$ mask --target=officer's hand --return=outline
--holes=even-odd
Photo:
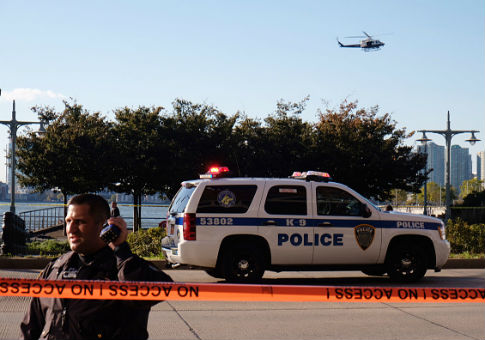
[[[127,229],[127,225],[125,221],[122,217],[110,217],[108,220],[108,224],[113,224],[117,226],[120,230],[121,232],[117,239],[113,242],[111,242],[108,244],[114,251],[114,248],[120,245],[126,241],[128,233]]]

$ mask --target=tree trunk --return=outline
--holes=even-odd
[[[65,193],[61,191],[62,195],[63,193],[64,205],[63,224],[63,232],[64,236],[67,236],[66,223],[65,219],[66,219],[68,207],[67,206],[67,195]]]
[[[141,193],[134,193],[133,196],[133,205],[134,203],[133,212],[133,232],[139,231],[141,228],[141,197],[142,197]]]
[[[133,232],[136,232],[138,229],[138,224],[137,226],[138,220],[138,194],[134,192],[133,197]]]
[[[141,198],[142,196],[143,195],[139,194],[138,201],[138,219],[137,223],[138,227],[138,230],[141,230],[142,226],[141,225],[141,220],[142,216],[141,212],[142,208],[141,202],[142,202]]]

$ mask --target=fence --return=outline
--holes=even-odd
[[[31,233],[49,229],[49,228],[56,227],[63,225],[64,217],[64,207],[54,207],[22,212],[17,215],[24,220],[26,229],[30,233]]]
[[[458,218],[462,219],[470,224],[476,224],[485,223],[485,207],[461,207],[451,207],[451,218],[454,220]]]
[[[22,212],[17,215],[25,222],[25,228],[28,233],[38,233],[42,231],[48,231],[54,228],[58,228],[63,225],[64,217],[64,207],[55,207],[35,210]],[[157,227],[163,219],[160,217],[142,217],[142,228],[145,229]],[[133,217],[123,217],[127,223],[128,230],[131,230],[133,226]]]

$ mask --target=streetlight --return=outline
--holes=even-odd
[[[424,172],[425,176],[424,189],[424,193],[423,210],[423,214],[427,216],[427,164],[428,160],[426,159],[425,167]],[[432,140],[428,138],[427,137],[424,131],[423,134],[422,138],[418,139],[417,141],[422,143],[424,146],[424,153],[427,158],[427,143]]]
[[[450,125],[450,114],[448,110],[447,119],[447,130],[421,130],[417,131],[423,133],[423,139],[426,137],[425,132],[439,134],[445,137],[446,144],[445,165],[445,178],[446,194],[445,203],[446,201],[445,222],[450,218],[451,213],[450,209],[451,205],[450,184],[450,165],[451,147],[451,143],[452,137],[458,134],[463,133],[470,133],[472,134],[470,138],[465,141],[469,142],[472,146],[473,145],[480,140],[475,137],[475,133],[480,132],[477,130],[451,130]]]
[[[17,121],[16,118],[15,104],[15,100],[13,100],[13,104],[12,119],[9,121],[0,121],[1,124],[8,126],[10,130],[11,146],[11,199],[10,212],[15,214],[15,178],[16,156],[15,158],[16,150],[16,136],[18,128],[25,125],[36,124],[40,124],[39,132],[45,132],[44,125],[43,121],[38,122],[28,121]]]

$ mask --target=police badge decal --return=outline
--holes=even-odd
[[[218,202],[221,207],[228,208],[233,207],[236,203],[236,197],[234,193],[232,191],[228,190],[223,190],[218,194],[217,199]]]
[[[362,250],[366,250],[372,243],[374,239],[375,231],[375,227],[372,226],[368,224],[361,224],[354,227],[354,233],[358,244],[361,248]]]

